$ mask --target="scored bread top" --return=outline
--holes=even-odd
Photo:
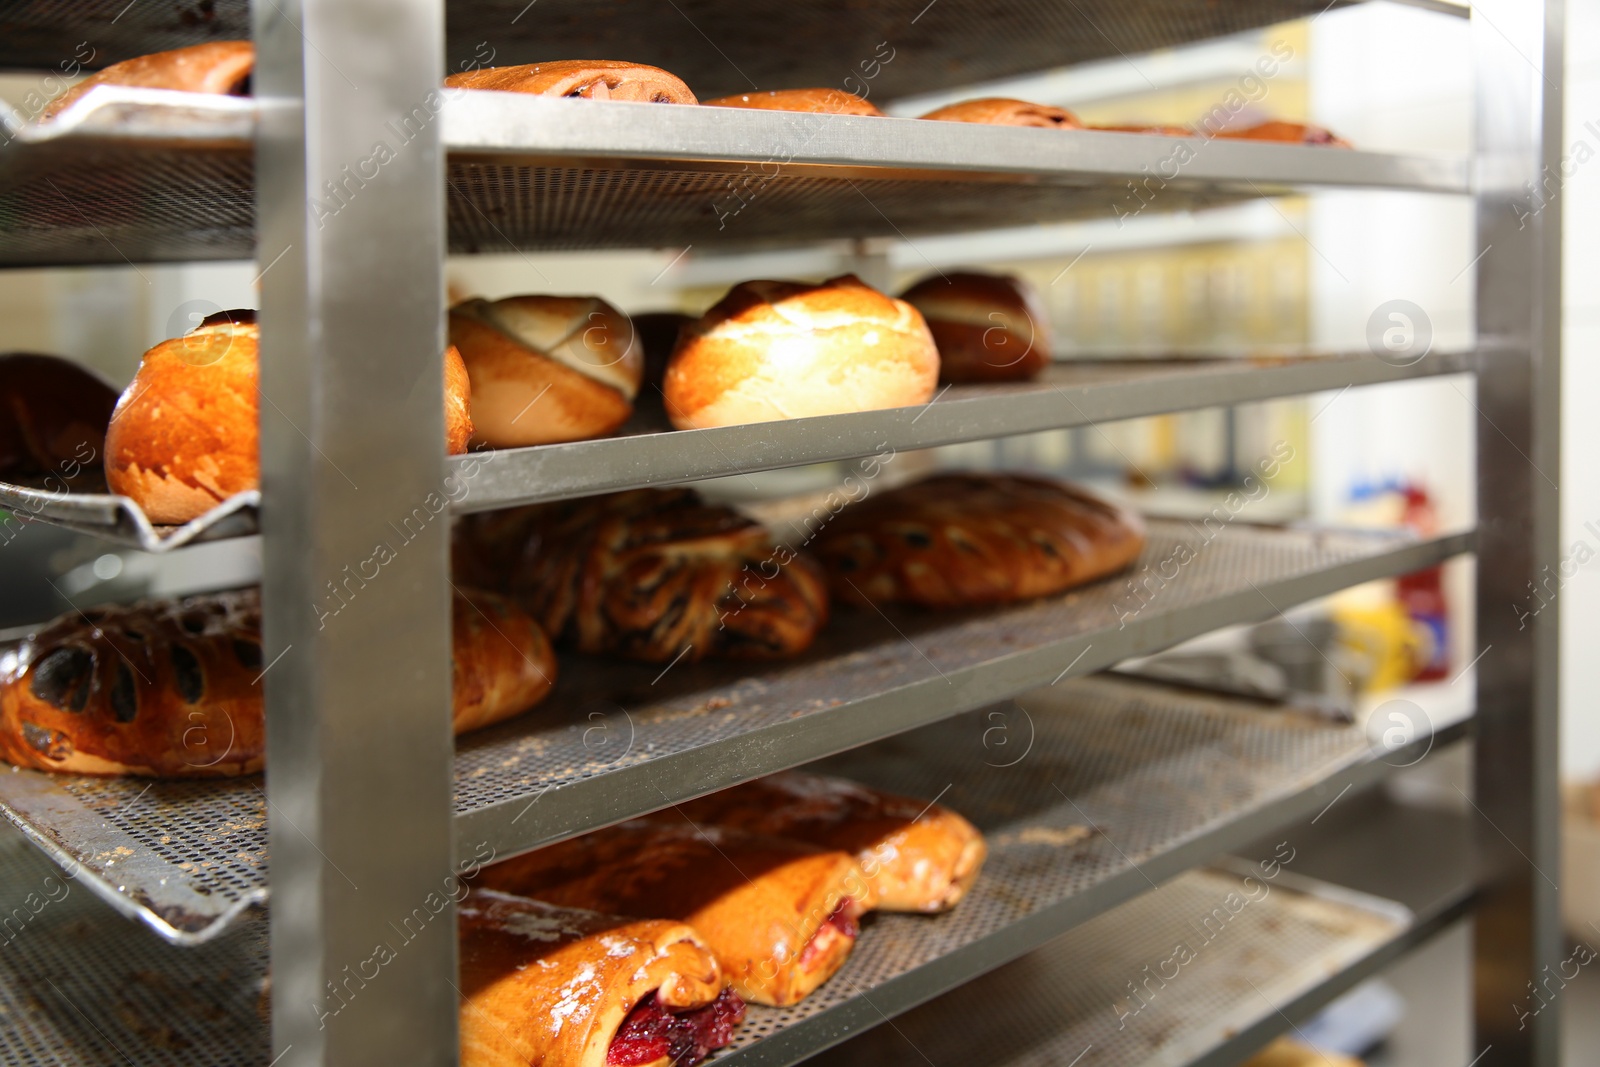
[[[510,297],[495,301],[472,299],[455,306],[451,312],[471,318],[595,381],[614,389],[631,401],[635,397],[642,378],[644,357],[628,317],[605,301],[595,297],[530,295]]]

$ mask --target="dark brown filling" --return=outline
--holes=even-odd
[[[605,1062],[610,1067],[638,1067],[665,1059],[676,1067],[695,1067],[711,1052],[729,1044],[734,1029],[745,1016],[745,1003],[730,989],[724,989],[714,1001],[704,1007],[676,1014],[663,1008],[653,992],[637,1004],[624,1021],[609,1047]]]

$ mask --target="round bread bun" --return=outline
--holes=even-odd
[[[1056,107],[1007,98],[983,98],[941,107],[924,115],[922,119],[1016,126],[1072,129],[1081,128],[1082,124],[1072,112]]]
[[[924,404],[935,394],[939,370],[938,352],[921,314],[912,306],[870,288],[851,274],[816,285],[782,281],[749,281],[736,286],[698,321],[684,328],[667,369],[663,389],[668,416],[679,429],[703,428]]]
[[[179,524],[191,521],[230,497],[259,487],[259,422],[258,399],[259,329],[254,310],[235,310],[212,315],[187,334],[163,342],[146,352],[136,375],[117,402],[106,436],[106,479],[112,492],[131,498],[154,524]],[[464,452],[471,434],[466,372],[458,353],[447,352],[444,357],[446,441],[450,453]]]
[[[98,468],[102,461],[106,430],[118,394],[102,378],[70,361],[53,356],[15,353],[0,355],[0,480],[23,483],[43,478],[69,483],[80,477],[85,468]]]
[[[1026,380],[1035,377],[1051,362],[1051,327],[1038,292],[1032,284],[1016,276],[960,272],[924,278],[901,296],[924,315],[939,351],[942,382],[965,383]]]
[[[46,106],[40,118],[49,119],[64,110],[97,85],[113,85],[165,89],[221,95],[249,96],[255,55],[253,44],[247,41],[215,41],[133,58],[106,67],[73,86]]]
[[[707,106],[869,116],[882,116],[882,112],[864,98],[845,91],[828,88],[778,90],[731,95],[702,102]]]
[[[477,298],[454,306],[449,315],[450,341],[460,349],[470,378],[475,441],[490,447],[508,448],[593,438],[613,432],[630,417],[643,372],[644,354],[628,317],[597,297],[519,296],[491,302]]]

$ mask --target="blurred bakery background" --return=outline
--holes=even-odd
[[[648,252],[485,255],[453,260],[448,271],[451,299],[535,292],[597,294],[625,311],[703,312],[733,284],[756,276],[819,280],[849,271],[893,293],[931,272],[972,265],[1028,277],[1047,301],[1059,359],[1247,352],[1264,357],[1290,350],[1364,351],[1373,309],[1399,293],[1425,311],[1437,350],[1470,344],[1473,294],[1470,199],[1362,191],[1254,201],[1191,214],[1139,213],[1137,198],[1102,221],[903,241],[881,240],[739,255],[708,254],[692,246]],[[1470,438],[1474,425],[1474,379],[1454,376],[951,446],[917,457],[897,475],[939,466],[1039,469],[1086,481],[1153,514],[1202,516],[1241,493],[1246,522],[1319,522],[1440,529],[1470,524],[1476,507]],[[1467,23],[1381,2],[1161,54],[1138,65],[1110,60],[1008,83],[1005,95],[1073,108],[1086,122],[1191,123],[1240,86],[1254,60],[1275,44],[1293,52],[1274,77],[1246,87],[1250,102],[1237,123],[1272,117],[1313,121],[1370,150],[1461,153],[1471,149]],[[1460,559],[1439,570],[1357,589],[1256,627],[1219,633],[1126,669],[1320,701],[1331,716],[1363,716],[1398,695],[1442,720],[1465,712],[1473,659],[1471,563]],[[1600,165],[1578,166],[1565,185],[1563,546],[1591,546],[1553,605],[1562,621],[1562,769],[1569,802],[1563,894],[1570,937],[1591,942],[1600,936],[1600,660],[1589,653],[1600,626],[1600,483],[1585,460],[1600,453],[1600,425],[1588,408],[1600,399],[1600,256]],[[125,384],[145,349],[221,309],[256,306],[256,263],[10,271],[0,293],[0,350],[67,353]],[[117,550],[53,527],[32,526],[0,551],[0,629],[19,627],[67,609],[66,598],[103,601],[237,586],[260,572],[256,539],[217,542],[166,557]],[[1463,924],[1341,1000],[1301,1037],[1326,1049],[1370,1053],[1367,1063],[1421,1067],[1468,1064],[1469,933]],[[1600,4],[1568,6],[1567,143],[1600,145]],[[710,487],[714,496],[748,502],[827,489],[841,473],[828,465],[741,476]],[[1586,970],[1566,993],[1567,1064],[1600,1062],[1600,978]],[[1451,759],[1434,760],[1390,785],[1414,804],[1463,807],[1470,762],[1460,745]],[[946,100],[930,97],[895,102],[892,113],[916,115]],[[1255,481],[1261,459],[1287,456],[1274,477]],[[0,76],[0,97],[18,96],[17,76]]]

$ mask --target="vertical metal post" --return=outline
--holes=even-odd
[[[442,0],[270,0],[253,6],[257,48],[259,245],[262,292],[261,410],[269,821],[271,860],[272,1055],[287,1065],[448,1064],[456,1063],[455,925],[452,890],[449,603],[442,396],[444,202],[437,91],[443,76]]]
[[[1492,646],[1478,665],[1477,836],[1487,882],[1475,927],[1475,1053],[1489,1047],[1482,1064],[1558,1065],[1562,943],[1556,882],[1560,872],[1557,738],[1558,616],[1551,601],[1559,584],[1559,410],[1563,0],[1474,0],[1472,35],[1476,84],[1476,158],[1478,251],[1477,330],[1483,361],[1477,399],[1480,521],[1477,630],[1479,646]]]

